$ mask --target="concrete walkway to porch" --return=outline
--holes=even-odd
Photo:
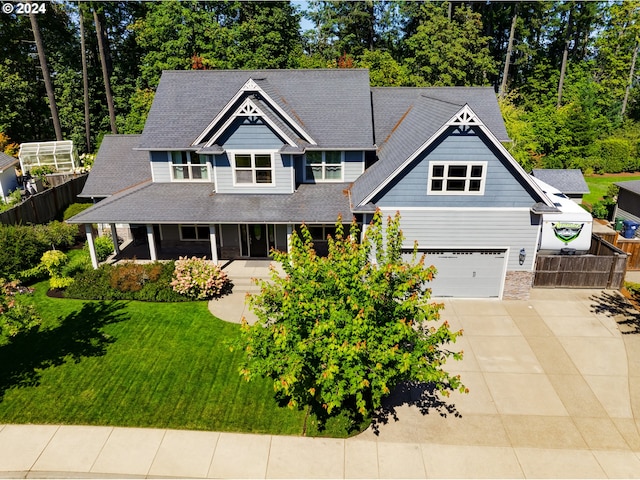
[[[224,320],[235,323],[241,323],[243,316],[251,325],[258,319],[245,302],[247,293],[255,293],[259,292],[259,287],[255,284],[254,279],[269,279],[271,268],[276,268],[280,273],[282,270],[278,264],[269,260],[241,259],[237,260],[221,261],[220,263],[233,284],[232,293],[216,299],[209,301],[209,309],[213,315]]]

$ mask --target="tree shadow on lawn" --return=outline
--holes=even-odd
[[[453,403],[448,403],[439,395],[439,391],[433,383],[407,382],[401,384],[384,400],[381,408],[376,411],[372,417],[371,426],[375,435],[379,435],[380,431],[380,426],[389,423],[389,420],[399,421],[396,408],[405,405],[417,407],[422,415],[426,415],[434,412],[443,417],[451,415],[458,417],[462,416]]]
[[[45,330],[35,328],[12,337],[7,344],[0,346],[0,402],[7,390],[14,387],[39,386],[41,370],[51,367],[61,365],[72,359],[77,364],[84,357],[102,356],[106,353],[108,345],[114,343],[116,339],[103,331],[104,326],[123,321],[129,318],[123,311],[125,304],[121,302],[92,302],[84,304],[80,310],[72,313],[61,319],[57,327]]]
[[[591,305],[593,313],[598,314],[604,314],[613,318],[617,322],[620,332],[625,335],[632,334],[640,334],[640,313],[637,306],[622,295],[614,294],[606,292],[602,292],[596,295],[591,295],[590,300],[595,303]]]

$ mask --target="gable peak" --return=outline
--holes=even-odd
[[[250,77],[240,90],[244,91],[253,91],[260,90],[260,88],[256,82],[251,78]]]
[[[236,110],[235,115],[238,116],[262,116],[263,114],[254,102],[250,98],[246,98],[239,108]]]
[[[482,122],[469,106],[468,104],[465,104],[463,108],[455,114],[447,124],[449,126],[472,126],[476,125],[479,126],[484,125]]]

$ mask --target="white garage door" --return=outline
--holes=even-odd
[[[438,271],[436,276],[430,284],[432,291],[432,296],[437,297],[484,298],[499,297],[505,273],[506,250],[425,250],[425,265],[434,265]]]

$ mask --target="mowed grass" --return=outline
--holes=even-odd
[[[31,298],[46,321],[40,332],[23,336],[0,346],[0,423],[79,424],[228,431],[299,435],[303,432],[304,412],[279,406],[274,398],[272,384],[264,379],[246,383],[237,373],[242,351],[230,351],[228,344],[239,336],[239,325],[224,322],[209,314],[206,302],[167,304],[132,302],[90,302],[46,297],[47,282],[36,284],[36,292]],[[314,420],[309,418],[307,434],[342,437],[351,433],[344,419],[331,422],[318,434]]]
[[[583,202],[592,205],[603,198],[607,192],[609,185],[618,182],[636,180],[640,180],[640,174],[624,174],[616,175],[610,174],[612,175],[600,175],[584,176],[585,180],[591,192],[583,197]]]

